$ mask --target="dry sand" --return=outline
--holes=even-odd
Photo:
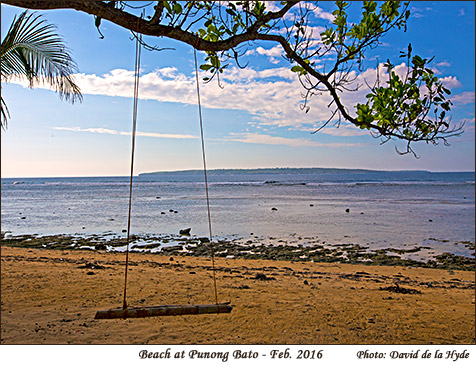
[[[94,320],[95,311],[121,307],[124,281],[124,254],[83,251],[44,250],[1,247],[1,344],[375,344],[475,344],[474,272],[416,268],[255,260],[216,259],[219,302],[230,301],[233,307],[231,314],[164,317],[154,317],[142,319]],[[130,306],[173,304],[205,304],[214,302],[211,259],[131,253],[127,300]],[[402,288],[417,290],[421,293],[403,294],[380,289],[394,287],[395,282]],[[264,274],[269,280],[258,280],[255,274]]]

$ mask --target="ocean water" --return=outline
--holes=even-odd
[[[418,246],[427,246],[438,252],[449,252],[467,256],[471,254],[462,242],[475,242],[475,197],[474,172],[448,173],[433,173],[422,171],[385,171],[318,169],[260,169],[256,170],[213,170],[208,173],[213,234],[215,238],[252,239],[274,244],[315,243],[340,244],[347,243],[363,245],[373,249],[394,247],[406,249]],[[92,234],[113,233],[121,235],[127,224],[129,177],[82,177],[76,178],[1,179],[1,230],[13,234]],[[191,228],[192,235],[208,236],[208,228],[203,171],[182,171],[134,176],[131,234],[177,234],[180,229]]]

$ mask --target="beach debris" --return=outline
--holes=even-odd
[[[180,230],[179,233],[181,235],[190,236],[191,228],[187,228]]]
[[[106,267],[98,264],[96,263],[87,263],[81,266],[78,266],[78,268],[83,269],[94,269],[92,270],[99,269],[106,269]]]
[[[398,283],[395,283],[394,285],[387,287],[380,287],[380,290],[384,290],[397,293],[406,294],[421,294],[421,291],[415,289],[400,287]]]
[[[255,279],[260,280],[267,280],[267,276],[264,274],[262,273],[258,273],[255,275]]]
[[[275,280],[275,278],[273,278],[269,277],[262,273],[257,273],[254,278],[256,280],[267,281],[271,280]]]

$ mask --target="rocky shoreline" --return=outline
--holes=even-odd
[[[253,240],[233,239],[221,239],[213,243],[213,247],[216,257],[243,259],[272,260],[304,262],[340,263],[373,265],[414,267],[475,271],[475,242],[456,242],[455,245],[463,245],[470,251],[473,257],[462,256],[447,252],[433,255],[423,255],[426,259],[421,258],[417,260],[407,257],[412,254],[421,253],[431,248],[424,246],[417,246],[407,249],[399,249],[391,248],[371,250],[367,247],[355,244],[326,245],[318,243],[306,243],[290,244],[282,240],[266,240],[254,237]],[[124,251],[126,246],[126,238],[110,233],[90,235],[52,235],[44,236],[31,234],[27,235],[2,235],[1,244],[5,246],[41,249],[66,250],[89,250],[101,252],[112,251]],[[178,256],[210,257],[210,243],[208,238],[185,235],[132,235],[130,241],[130,251],[138,253],[152,253],[162,255]]]

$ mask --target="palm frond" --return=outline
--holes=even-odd
[[[54,90],[58,92],[61,98],[73,103],[82,100],[80,89],[74,81],[72,74],[77,71],[77,66],[71,56],[63,40],[56,32],[55,26],[46,22],[39,14],[30,14],[26,11],[15,17],[1,45],[1,81],[7,81],[13,77],[26,78],[30,87],[43,83],[49,84]],[[4,118],[9,114],[4,112],[5,103],[2,98],[2,127],[4,127]]]
[[[10,117],[9,111],[7,106],[3,98],[3,96],[1,96],[1,126],[3,130],[6,130],[8,118]]]

